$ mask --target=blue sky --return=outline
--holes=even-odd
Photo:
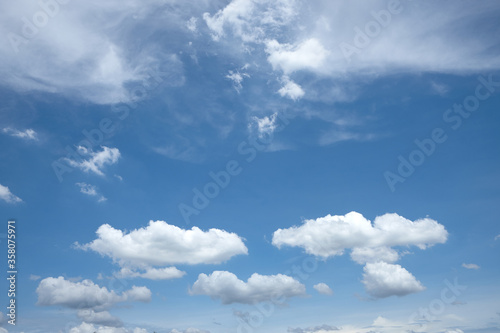
[[[6,279],[1,282],[0,332],[127,333],[161,332],[178,333],[281,332],[285,333],[412,332],[445,333],[499,332],[500,326],[500,284],[499,169],[500,7],[497,1],[372,1],[368,3],[343,1],[253,0],[211,1],[65,1],[47,0],[39,2],[1,3],[0,90],[0,213],[4,228],[1,245],[6,254],[7,220],[16,219],[17,263],[17,325],[8,324]]]

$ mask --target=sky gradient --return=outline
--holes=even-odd
[[[24,1],[0,3],[0,176],[0,244],[7,258],[7,221],[16,220],[16,326],[9,324],[8,280],[0,282],[0,332],[37,333],[232,333],[370,333],[374,332],[485,333],[500,332],[500,204],[500,131],[500,4],[496,1],[350,1],[248,0],[216,1],[139,0],[116,1]],[[6,257],[1,266],[7,278]]]

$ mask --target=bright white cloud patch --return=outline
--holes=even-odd
[[[413,222],[396,214],[386,214],[376,217],[373,224],[359,213],[351,212],[344,216],[338,215],[333,216],[329,215],[313,220],[306,220],[301,226],[284,229],[278,229],[273,235],[272,244],[279,248],[284,245],[300,247],[304,248],[307,253],[326,258],[331,256],[342,255],[346,249],[363,248],[375,249],[380,247],[407,246],[413,245],[423,249],[438,243],[446,242],[448,234],[443,225],[429,218],[420,219]],[[372,254],[378,254],[388,255],[387,251],[374,250]]]
[[[471,264],[463,263],[462,266],[463,267],[467,269],[470,269],[477,270],[481,267],[476,264],[470,263]]]
[[[9,188],[0,184],[0,200],[2,200],[8,203],[17,203],[22,202],[22,200],[11,192]]]
[[[107,200],[104,196],[98,193],[97,190],[96,186],[91,185],[83,182],[76,183],[76,185],[80,188],[80,192],[90,196],[96,197],[98,202],[103,202]]]
[[[305,95],[305,93],[301,87],[297,84],[285,76],[282,81],[283,81],[284,86],[278,90],[278,93],[283,97],[287,97],[295,101],[301,98]]]
[[[248,250],[242,240],[237,234],[218,229],[211,229],[205,232],[196,227],[186,230],[162,221],[150,221],[148,226],[125,233],[106,224],[98,228],[97,233],[98,238],[90,243],[83,245],[76,243],[77,247],[87,250],[92,250],[100,254],[111,258],[123,268],[118,275],[130,277],[141,277],[155,280],[177,278],[182,277],[185,273],[174,267],[161,267],[166,265],[179,264],[218,264],[228,260],[235,255],[248,254]],[[144,272],[137,272],[138,268]]]
[[[363,281],[362,281],[368,293],[375,298],[383,298],[395,295],[400,296],[418,292],[425,290],[421,283],[410,273],[399,265],[392,264],[381,262],[375,263],[367,263],[364,268]]]
[[[151,301],[151,292],[148,288],[135,286],[119,295],[113,291],[109,291],[106,287],[101,287],[95,284],[90,280],[84,280],[80,282],[72,282],[61,276],[57,278],[50,277],[42,280],[36,290],[38,297],[38,305],[45,306],[63,306],[74,309],[91,309],[97,311],[101,311],[111,307],[117,303],[134,301],[147,302]]]
[[[323,283],[319,283],[313,286],[313,288],[318,291],[318,293],[326,295],[333,295],[333,291],[327,284]]]
[[[275,70],[278,69],[282,70],[286,74],[290,74],[297,71],[304,70],[308,70],[313,71],[318,70],[324,67],[324,62],[328,54],[321,42],[314,38],[312,38],[295,45],[281,44],[275,40],[270,40],[266,42],[266,51],[268,54],[268,60]]]
[[[400,246],[416,246],[421,249],[425,249],[438,243],[446,242],[448,234],[443,225],[434,220],[427,218],[411,221],[396,214],[386,214],[376,217],[373,224],[358,213],[352,212],[342,216],[327,216],[313,220],[307,220],[300,226],[296,226],[286,229],[279,229],[273,233],[272,243],[279,248],[285,245],[304,248],[307,253],[325,258],[333,256],[342,255],[346,249],[351,249],[351,259],[360,264],[365,264],[363,282],[368,293],[373,297],[381,298],[393,295],[401,296],[425,289],[410,273],[400,266],[391,264],[399,260],[400,254],[391,247]]]
[[[224,8],[213,15],[204,12],[203,17],[212,34],[212,38],[217,41],[226,35],[226,31],[230,32],[236,37],[240,38],[246,42],[262,42],[262,39],[266,37],[265,31],[269,29],[275,29],[289,24],[297,14],[296,0],[265,0],[261,1],[251,0],[233,0]]]
[[[2,132],[8,135],[26,140],[28,140],[37,141],[38,139],[37,133],[32,129],[27,129],[23,131],[8,127],[2,129]]]
[[[211,275],[200,274],[190,291],[191,295],[207,295],[214,299],[220,299],[223,304],[239,303],[250,304],[282,298],[287,298],[305,295],[305,286],[290,276],[280,274],[267,276],[255,273],[245,282],[237,278],[235,274],[225,271],[214,271]]]
[[[252,117],[252,123],[248,127],[256,131],[258,136],[261,138],[272,135],[276,129],[278,125],[277,124],[277,113],[275,113],[270,116],[266,116],[261,118],[256,117]]]
[[[117,163],[121,155],[117,148],[110,148],[105,146],[101,146],[102,151],[95,152],[86,148],[82,146],[79,146],[78,149],[81,155],[87,157],[87,159],[79,160],[76,161],[71,159],[65,158],[69,165],[73,167],[79,168],[85,172],[92,172],[98,175],[102,176],[104,175],[103,170],[104,166],[113,164]]]

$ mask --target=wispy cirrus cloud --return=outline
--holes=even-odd
[[[38,136],[36,132],[32,129],[19,130],[11,127],[7,127],[2,129],[3,133],[11,136],[26,140],[27,141],[38,141]]]
[[[92,197],[96,197],[98,202],[105,202],[107,199],[102,194],[98,193],[97,188],[96,186],[92,185],[83,182],[79,182],[75,184],[80,188],[80,192],[87,195]]]

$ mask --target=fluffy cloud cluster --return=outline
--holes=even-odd
[[[121,276],[150,278],[154,279],[164,279],[180,277],[186,274],[174,267],[163,267],[174,264],[218,264],[228,260],[235,255],[248,254],[248,250],[243,241],[237,234],[218,229],[211,229],[205,232],[196,227],[186,230],[162,221],[150,221],[148,226],[125,233],[107,224],[100,226],[97,231],[98,238],[90,243],[76,246],[86,250],[92,250],[104,256],[110,257],[122,267]],[[145,271],[140,274],[137,269]]]
[[[351,259],[360,264],[365,264],[363,282],[368,293],[375,298],[381,298],[395,295],[400,296],[423,290],[425,288],[409,272],[400,266],[392,264],[399,259],[400,255],[397,250],[392,248],[396,246],[415,246],[421,249],[425,249],[435,244],[446,242],[448,234],[443,225],[431,219],[427,218],[411,221],[396,214],[386,214],[376,217],[373,224],[359,213],[352,212],[342,216],[327,216],[313,220],[307,220],[300,226],[276,230],[273,235],[272,243],[279,248],[285,245],[304,248],[307,253],[325,258],[344,254],[346,249],[351,249]]]
[[[74,309],[90,309],[96,311],[102,311],[109,308],[118,303],[127,302],[149,302],[151,299],[151,292],[148,288],[134,286],[120,294],[110,291],[105,287],[101,287],[95,284],[90,280],[84,280],[80,282],[72,282],[61,276],[57,278],[51,277],[41,280],[36,290],[38,297],[38,305],[45,306],[52,306],[56,305]]]
[[[101,146],[101,151],[95,152],[84,147],[80,145],[78,148],[80,155],[85,156],[87,159],[76,160],[65,158],[69,165],[80,169],[85,172],[92,172],[98,175],[103,176],[103,167],[107,165],[111,165],[117,163],[120,156],[120,151],[116,148],[110,148],[105,146]]]
[[[255,273],[245,282],[241,280],[231,272],[223,271],[214,271],[211,275],[200,274],[190,291],[191,295],[206,295],[216,299],[220,299],[223,304],[239,303],[248,304],[252,304],[260,302],[305,295],[305,286],[293,278],[282,274],[266,276]]]
[[[119,294],[109,290],[105,287],[101,287],[90,280],[84,280],[80,282],[75,282],[67,280],[63,277],[51,277],[41,280],[36,290],[38,297],[37,305],[44,306],[62,306],[71,309],[77,310],[77,316],[83,321],[80,326],[72,328],[69,332],[78,333],[96,332],[109,333],[139,333],[146,332],[139,329],[134,330],[133,332],[122,328],[123,324],[120,319],[111,315],[107,310],[119,303],[142,302],[150,302],[151,298],[151,292],[148,288],[133,286],[129,289]],[[94,324],[101,326],[94,328]]]
[[[9,188],[0,184],[0,200],[2,200],[8,203],[17,203],[22,202],[22,200],[11,192]]]

